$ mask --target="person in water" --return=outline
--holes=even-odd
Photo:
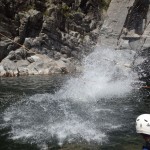
[[[136,120],[136,132],[141,134],[143,137],[145,141],[145,145],[144,145],[142,150],[150,150],[150,114],[143,114],[139,116],[138,116]]]

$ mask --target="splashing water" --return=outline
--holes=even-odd
[[[73,79],[75,78],[70,79],[61,91],[61,97],[63,94],[63,98],[70,98],[76,100],[80,100],[87,101],[99,98],[109,98],[114,96],[121,97],[131,91],[133,87],[132,88],[131,84],[136,77],[136,74],[131,70],[130,65],[132,65],[133,58],[135,53],[131,51],[130,52],[117,51],[109,49],[103,48],[98,47],[95,51],[85,58],[83,62],[84,70],[81,76],[77,78]]]
[[[114,117],[116,113],[115,108],[107,107],[107,101],[112,101],[116,103],[116,99],[121,98],[131,92],[132,88],[131,84],[136,76],[136,74],[129,68],[124,64],[131,64],[134,56],[134,52],[126,53],[121,51],[117,51],[105,48],[98,47],[95,51],[86,57],[83,61],[83,73],[75,78],[70,78],[61,89],[54,94],[36,94],[32,96],[24,98],[19,102],[11,106],[5,110],[3,118],[4,122],[3,127],[11,126],[10,134],[12,139],[21,139],[24,141],[34,142],[40,145],[49,142],[53,137],[57,137],[59,140],[59,144],[63,144],[63,141],[66,140],[70,142],[79,138],[83,138],[87,141],[93,141],[102,142],[107,139],[107,131],[115,129],[121,126],[117,120],[120,118]]]

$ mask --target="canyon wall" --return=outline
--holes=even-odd
[[[150,1],[148,0],[112,0],[108,9],[107,14],[108,15],[102,26],[100,36],[100,41],[101,45],[106,45],[114,48],[117,50],[129,51],[134,51],[136,54],[133,61],[133,65],[132,68],[136,71],[138,72],[139,76],[140,79],[146,81],[148,85],[150,82]]]
[[[136,53],[133,61],[132,68],[139,73],[139,78],[144,79],[149,83],[150,69],[149,70],[150,62],[150,51],[149,53],[150,45],[150,0],[69,0],[71,1],[63,0],[29,0],[25,1],[21,0],[1,0],[0,5],[0,76],[14,76],[36,74],[66,73],[75,71],[82,57],[92,51],[93,47],[98,43],[102,46],[102,45],[126,52],[128,51]]]

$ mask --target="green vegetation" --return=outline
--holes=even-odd
[[[46,8],[45,12],[43,12],[44,17],[45,16],[49,16],[49,13],[47,9]]]
[[[32,5],[28,5],[25,9],[27,11],[29,11],[31,9],[35,9],[35,5],[33,3]]]
[[[101,8],[107,10],[111,1],[112,0],[99,0],[100,6]]]
[[[66,6],[68,5],[63,5],[61,9],[62,14],[67,18],[70,17],[71,10],[70,7]]]
[[[81,9],[76,10],[72,10],[71,8],[66,5],[63,5],[61,9],[62,14],[67,18],[69,18],[73,19],[74,17],[74,15],[78,14],[82,14]]]
[[[64,13],[70,11],[70,9],[67,5],[63,5],[62,8],[62,10]]]

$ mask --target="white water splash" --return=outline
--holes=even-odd
[[[80,100],[87,101],[99,98],[104,98],[117,97],[121,97],[125,95],[130,92],[133,88],[131,85],[132,81],[133,83],[137,75],[131,70],[133,58],[135,53],[131,51],[128,52],[118,51],[106,48],[102,48],[98,47],[95,51],[86,57],[83,62],[84,71],[83,71],[82,75],[77,78],[73,78],[69,80],[62,90],[61,90],[57,93],[64,97],[62,98],[70,98],[76,100]]]
[[[127,67],[131,65],[134,55],[133,51],[127,52],[117,51],[109,49],[103,48],[97,48],[96,50],[84,59],[83,64],[84,69],[82,74],[75,78],[70,78],[66,83],[59,91],[54,94],[37,94],[21,101],[13,106],[9,107],[4,113],[5,126],[11,126],[11,133],[13,139],[22,139],[22,140],[34,142],[39,144],[49,142],[52,138],[56,136],[59,140],[59,144],[62,144],[64,140],[72,141],[80,137],[88,141],[96,141],[101,143],[105,139],[106,141],[106,132],[115,129],[121,126],[121,124],[118,124],[118,119],[115,115],[116,111],[115,106],[107,107],[107,99],[114,102],[116,101],[116,98],[121,98],[131,92],[132,88],[131,84],[136,76],[134,72],[132,72],[131,68]]]

